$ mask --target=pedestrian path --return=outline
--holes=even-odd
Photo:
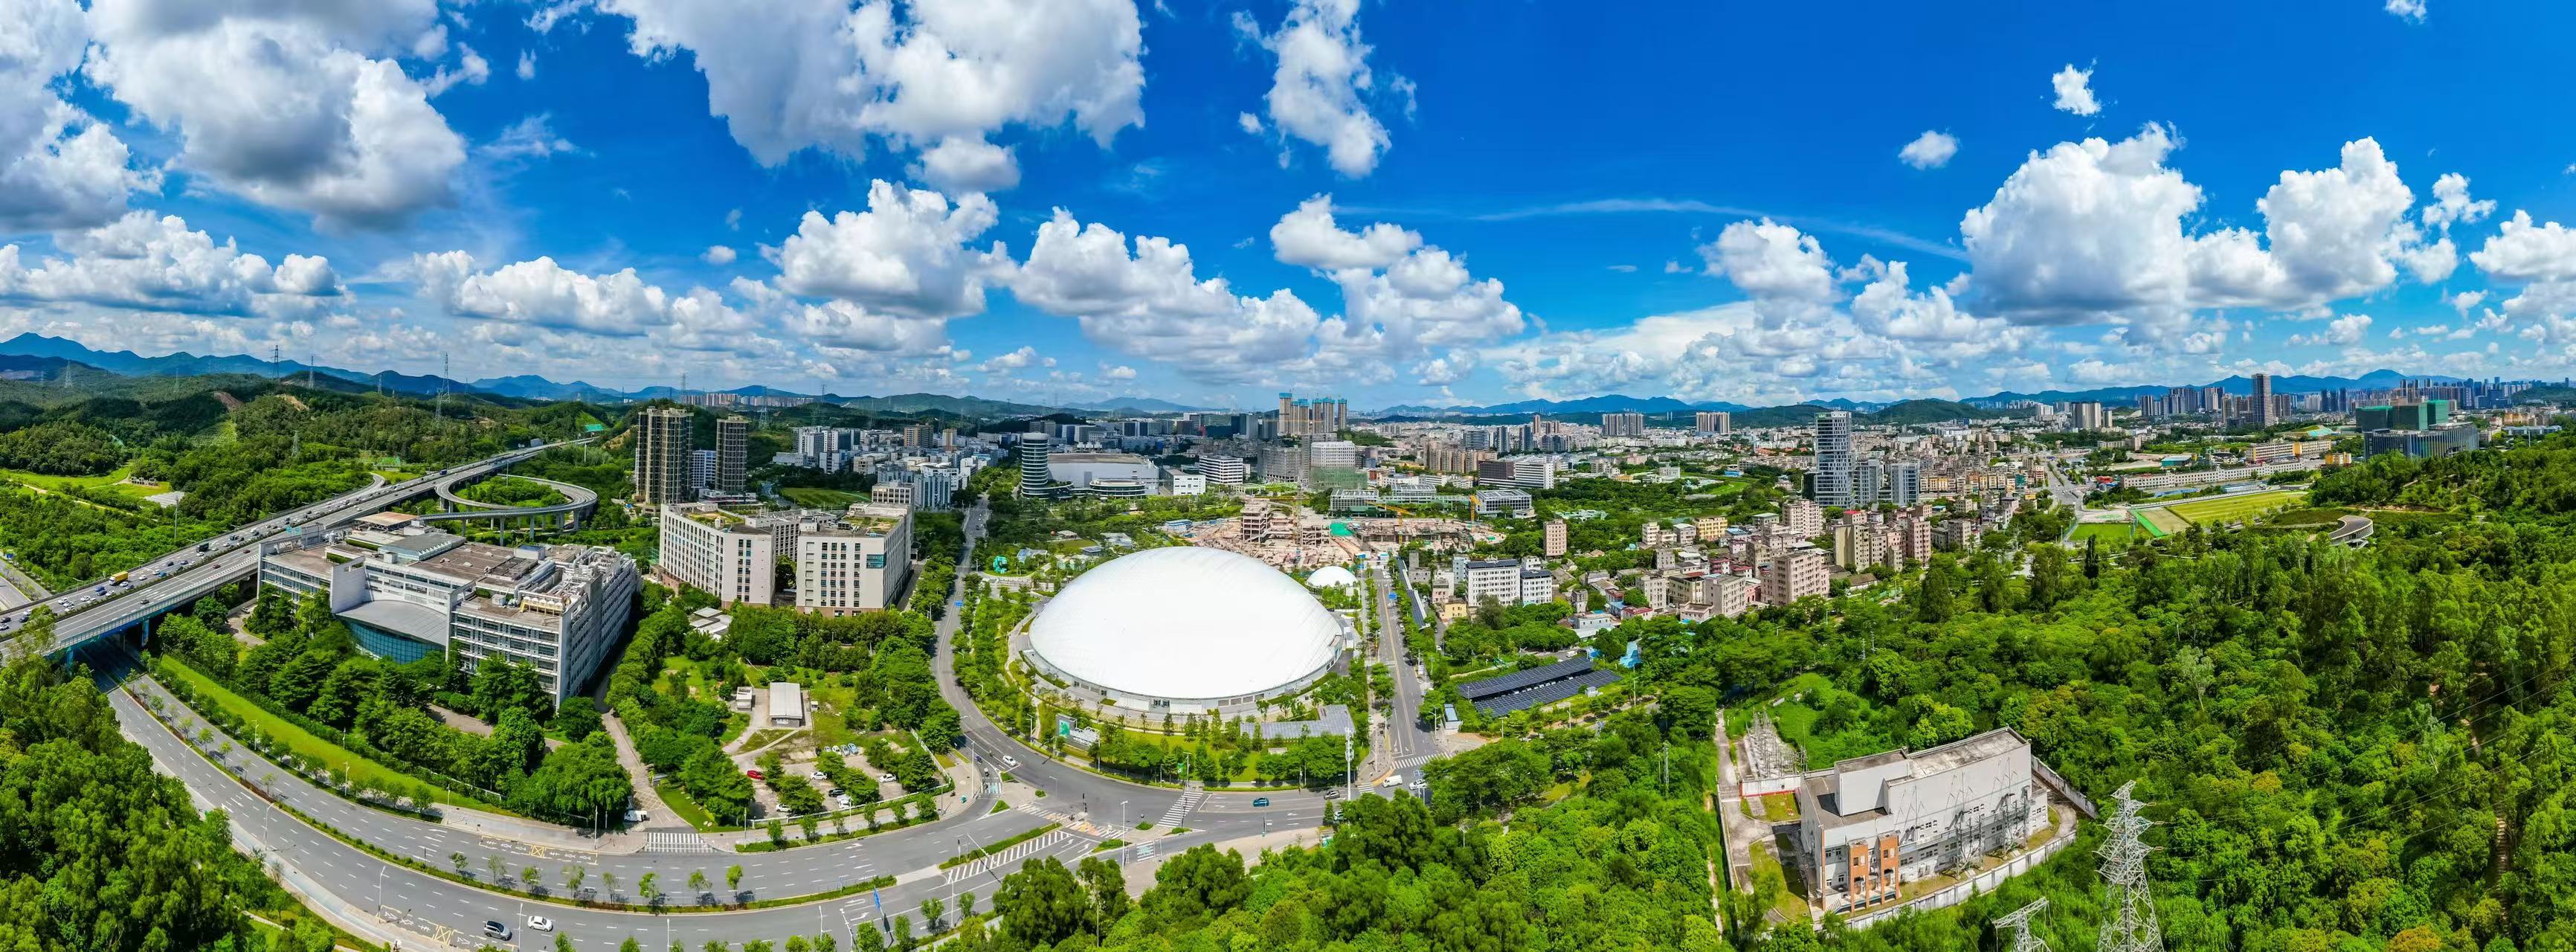
[[[696,832],[677,832],[647,831],[644,852],[660,854],[675,853],[700,853],[717,852],[716,848]]]
[[[1093,822],[1079,818],[1067,812],[1040,807],[1033,804],[1024,803],[1016,808],[1022,812],[1048,819],[1068,829],[1084,835],[1098,837],[1109,833]]]
[[[1074,837],[1072,833],[1059,829],[1038,838],[1013,845],[1000,853],[980,858],[944,871],[945,883],[953,884],[972,879],[1012,865],[1022,859],[1056,847]]]
[[[1203,786],[1195,781],[1186,786],[1183,794],[1163,816],[1160,822],[1164,827],[1177,827],[1186,816],[1190,812],[1205,798],[1206,792]]]

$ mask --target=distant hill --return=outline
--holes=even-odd
[[[0,355],[66,361],[126,376],[188,377],[231,374],[272,379],[312,371],[318,376],[334,377],[363,389],[374,389],[379,383],[379,375],[288,360],[275,363],[248,355],[202,356],[183,352],[148,358],[129,351],[98,351],[71,340],[30,333],[22,333],[0,343]],[[476,389],[471,385],[434,376],[417,376],[388,372],[381,374],[381,384],[386,390],[411,395],[436,394],[444,387],[453,393]]]

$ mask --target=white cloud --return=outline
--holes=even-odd
[[[765,165],[777,165],[798,151],[814,147],[853,159],[865,156],[871,138],[898,150],[964,148],[948,142],[982,143],[1004,128],[1050,129],[1070,124],[1104,146],[1123,128],[1142,125],[1141,26],[1132,0],[918,0],[900,5],[877,0],[852,8],[847,0],[781,0],[748,17],[733,0],[601,0],[600,9],[633,20],[630,46],[637,56],[661,61],[685,50],[708,83],[711,113],[725,118],[733,138]],[[944,168],[925,157],[926,169],[954,171],[967,164],[986,182],[1001,181],[991,151],[951,153]]]
[[[1268,234],[1279,262],[1330,271],[1352,268],[1386,268],[1423,244],[1419,234],[1388,223],[1373,223],[1355,232],[1341,230],[1335,218],[1330,195],[1311,196],[1273,225]]]
[[[1134,380],[1137,376],[1137,372],[1133,367],[1121,365],[1103,367],[1099,377],[1108,380],[1117,380],[1121,381]]]
[[[27,265],[19,245],[0,246],[0,301],[85,304],[114,309],[232,317],[310,317],[344,295],[338,277],[323,257],[291,254],[274,269],[259,255],[241,252],[230,239],[218,245],[207,233],[190,229],[184,220],[137,211],[97,228],[60,235],[55,239],[63,254]]]
[[[1620,263],[1606,266],[1608,270],[1620,273],[1634,273],[1638,271],[1638,266],[1632,264]]]
[[[2494,212],[2497,203],[2492,200],[2473,200],[2468,193],[2469,179],[2457,173],[2447,173],[2437,179],[2433,187],[2435,202],[2423,208],[2422,217],[2426,227],[2446,229],[2451,224],[2471,224],[2483,219]]]
[[[1917,169],[1930,169],[1945,166],[1958,151],[1958,143],[1955,137],[1939,131],[1927,130],[1904,146],[1899,153],[1900,160]]]
[[[1159,237],[1138,236],[1131,247],[1126,235],[1097,222],[1085,225],[1061,208],[1041,227],[1030,255],[1012,277],[1012,291],[1021,302],[1049,313],[1077,318],[1087,339],[1122,352],[1167,363],[1194,379],[1225,382],[1264,379],[1312,361],[1322,318],[1285,289],[1260,298],[1237,295],[1224,278],[1197,279],[1187,247]]]
[[[2050,78],[2055,95],[2054,108],[2078,115],[2090,116],[2100,112],[2100,106],[2089,86],[2092,70],[2079,70],[2070,63]]]
[[[537,61],[533,51],[523,51],[518,58],[515,72],[518,78],[524,81],[535,79]]]
[[[458,47],[461,52],[460,62],[454,71],[442,66],[427,80],[422,83],[426,95],[433,98],[441,95],[457,85],[482,85],[490,77],[490,63],[470,47],[460,43]]]
[[[2425,20],[2427,13],[2427,0],[2386,0],[2384,8],[2387,12],[2409,21],[2420,23]]]
[[[732,247],[724,245],[711,245],[701,255],[702,260],[712,265],[723,266],[732,264],[737,258],[737,252]]]
[[[571,271],[547,256],[510,264],[489,272],[473,272],[471,258],[455,251],[455,257],[425,256],[416,259],[416,268],[424,274],[423,286],[456,315],[537,327],[615,337],[642,336],[651,329],[671,323],[671,297],[660,288],[644,282],[632,268],[597,276]],[[443,268],[446,272],[433,280],[425,275]],[[460,275],[452,269],[460,262],[468,269]]]
[[[1340,175],[1356,178],[1368,175],[1392,143],[1386,128],[1370,110],[1367,98],[1373,93],[1374,77],[1366,61],[1372,49],[1362,42],[1357,21],[1360,0],[1297,0],[1278,30],[1264,35],[1246,12],[1235,13],[1237,32],[1255,38],[1277,59],[1273,83],[1265,98],[1269,121],[1283,136],[1326,148],[1328,164]],[[1412,85],[1398,76],[1394,83],[1411,113]],[[1258,131],[1252,123],[1243,124],[1247,131]]]
[[[549,115],[540,113],[527,116],[507,127],[491,141],[475,147],[482,156],[504,160],[548,157],[554,155],[579,153],[581,149],[552,130]]]
[[[363,0],[342,4],[292,4],[270,9],[180,9],[159,0],[97,0],[88,17],[98,42],[86,64],[87,75],[147,122],[175,133],[180,145],[176,165],[202,174],[216,186],[274,206],[311,212],[325,223],[388,226],[450,198],[451,174],[464,159],[463,143],[427,100],[428,91],[393,61],[436,20],[435,0]]]
[[[2359,343],[2374,322],[2370,316],[2357,314],[2338,317],[2331,321],[2326,330],[2318,333],[2291,335],[2287,342],[2293,346],[2347,346]]]
[[[1832,264],[1815,238],[1792,227],[1763,219],[1759,221],[1737,221],[1726,226],[1715,241],[1698,247],[1708,275],[1726,278],[1751,297],[1765,320],[1775,325],[1800,317],[1811,317],[1841,297]]]
[[[2356,140],[2343,146],[2339,167],[2313,172],[2287,171],[2256,205],[2267,223],[2263,232],[2233,227],[2196,235],[2185,231],[2183,221],[2201,209],[2202,191],[2164,163],[2175,144],[2162,127],[2151,125],[2117,144],[2094,138],[2033,153],[1984,206],[1969,211],[1960,225],[1980,298],[1988,309],[2018,322],[2052,324],[2110,322],[2125,325],[2133,342],[2170,344],[2181,339],[2190,312],[2215,307],[2308,308],[2385,288],[2396,280],[2398,262],[2428,281],[2447,273],[2451,248],[2445,243],[2424,244],[2422,232],[2405,219],[2413,197],[2373,139]]]
[[[1054,359],[1044,357],[1032,346],[1025,345],[1015,350],[986,360],[977,369],[989,373],[1000,372],[1004,373],[1036,366],[1052,367],[1055,363]]]
[[[1261,135],[1265,128],[1261,119],[1250,112],[1240,112],[1237,118],[1238,126],[1246,133],[1252,135]]]
[[[976,138],[951,136],[944,138],[935,146],[923,152],[918,163],[910,169],[914,176],[950,192],[977,193],[1007,190],[1019,183],[1019,170],[1010,150]]]
[[[88,37],[82,11],[76,0],[19,0],[0,5],[0,232],[89,227],[123,215],[130,190],[157,187],[157,177],[130,169],[127,146],[104,125],[54,94],[53,80],[78,69]]]
[[[2562,281],[2576,279],[2576,232],[2552,221],[2535,226],[2527,211],[2517,210],[2512,217],[2501,225],[2498,234],[2488,238],[2480,250],[2468,256],[2489,278],[2511,281]]]
[[[811,210],[802,217],[798,231],[777,248],[763,250],[780,269],[778,288],[794,294],[845,299],[866,309],[908,318],[949,318],[983,311],[985,285],[995,268],[1008,265],[1003,248],[997,244],[990,252],[977,252],[965,246],[995,224],[999,212],[993,202],[979,194],[962,195],[953,206],[944,194],[880,181],[871,182],[867,212],[841,212],[829,219]]]

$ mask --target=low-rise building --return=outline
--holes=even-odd
[[[1800,835],[1809,895],[1827,911],[1859,911],[1893,904],[1902,898],[1901,885],[1969,865],[1985,854],[2011,850],[2049,825],[2046,790],[2036,782],[2029,743],[2009,727],[1920,751],[1896,751],[1838,762],[1831,770],[1806,775],[1797,790]]]
[[[1769,566],[1762,576],[1761,584],[1764,603],[1775,606],[1787,605],[1806,597],[1827,595],[1830,589],[1826,555],[1808,544],[1798,543],[1773,555]]]
[[[399,664],[452,651],[469,672],[484,659],[498,657],[533,669],[540,688],[557,701],[580,693],[624,628],[641,579],[634,561],[608,547],[563,545],[504,548],[430,530],[395,534],[364,529],[335,536],[321,544],[263,553],[260,584],[300,595],[323,593],[333,614],[348,624],[361,649]]]

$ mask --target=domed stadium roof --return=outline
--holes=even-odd
[[[1358,580],[1350,570],[1341,566],[1328,566],[1312,573],[1308,576],[1306,584],[1311,588],[1348,588],[1356,585]]]
[[[1263,695],[1306,683],[1334,659],[1342,634],[1341,622],[1293,579],[1248,556],[1211,548],[1177,546],[1144,550],[1107,562],[1079,576],[1043,607],[1029,628],[1030,647],[1044,664],[1073,679],[1114,694],[1162,700],[1215,701]]]

